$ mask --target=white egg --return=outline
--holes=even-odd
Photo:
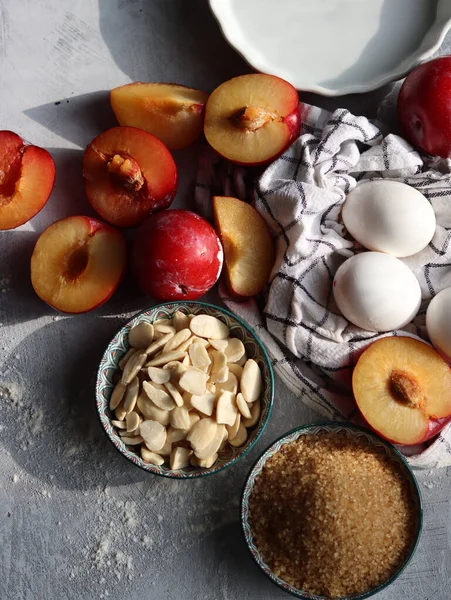
[[[448,358],[451,358],[451,288],[446,288],[440,292],[430,301],[426,315],[426,326],[429,337],[432,343],[437,350]]]
[[[346,228],[355,240],[368,249],[387,253],[397,257],[406,257],[417,253],[427,246],[435,233],[436,223],[435,213],[429,201],[417,190],[405,184],[394,181],[381,179],[362,183],[348,194],[342,209],[342,218]]]
[[[333,283],[333,293],[337,306],[344,316],[352,323],[365,330],[379,332],[394,330],[402,327],[413,319],[417,313],[421,302],[421,291],[420,286],[414,274],[406,265],[396,258],[387,254],[376,252],[364,252],[346,260],[337,270]]]

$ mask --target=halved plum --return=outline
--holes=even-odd
[[[82,313],[101,305],[109,299],[118,286],[125,272],[126,260],[126,246],[122,233],[111,226],[97,220],[84,216],[72,216],[53,223],[38,238],[31,260],[31,278],[33,287],[39,297],[51,306],[66,313]]]
[[[15,133],[11,131],[0,131],[0,230],[6,230],[13,229],[27,222],[41,210],[46,203],[52,191],[55,179],[55,165],[52,157],[45,149],[32,145],[27,144]]]
[[[118,87],[111,90],[110,97],[111,106],[120,125],[125,125],[138,127],[153,134],[159,139],[170,149],[183,149],[193,143],[202,133],[205,106],[209,94],[199,90],[176,84],[135,82]]]
[[[352,383],[355,400],[364,418],[372,428],[385,438],[395,443],[407,445],[420,443],[429,439],[438,433],[451,419],[451,369],[444,359],[428,344],[408,337],[385,337],[373,343],[361,355],[353,372]]]
[[[135,227],[151,214],[169,207],[175,196],[177,184],[177,172],[175,163],[171,154],[164,144],[153,135],[136,127],[120,126],[109,129],[92,140],[86,149],[83,160],[83,179],[88,200],[99,215],[113,225],[120,227]]]
[[[245,165],[260,165],[275,159],[296,139],[300,131],[300,105],[297,91],[290,83],[273,75],[261,74],[248,74],[231,79],[222,84],[212,92],[206,105],[204,131],[207,141],[219,154],[231,161]]]

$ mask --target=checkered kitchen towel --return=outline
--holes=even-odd
[[[359,417],[350,387],[352,368],[361,352],[373,341],[385,335],[406,335],[427,340],[425,325],[425,312],[429,299],[442,289],[451,285],[451,161],[428,161],[401,138],[392,134],[384,137],[378,126],[364,117],[357,117],[342,108],[331,113],[303,103],[301,136],[283,155],[257,176],[249,170],[231,165],[209,150],[200,159],[195,198],[197,211],[211,219],[211,196],[216,194],[233,196],[252,202],[270,227],[277,244],[277,258],[265,297],[239,302],[222,294],[225,304],[253,328],[266,346],[276,371],[290,389],[305,403],[330,419],[358,421]],[[402,330],[385,334],[364,331],[352,325],[337,311],[332,294],[332,281],[337,268],[348,258],[362,250],[346,233],[340,218],[340,210],[346,195],[360,180],[382,177],[401,181],[420,190],[432,203],[437,219],[437,232],[427,248],[417,255],[403,260],[413,271],[420,282],[423,300],[419,316]],[[429,468],[451,465],[451,424],[431,444],[415,448],[409,460],[414,467]]]

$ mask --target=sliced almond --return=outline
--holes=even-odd
[[[187,354],[184,358],[182,362],[182,365],[185,367],[187,367],[191,365],[191,360],[190,362],[189,354]]]
[[[200,417],[198,413],[194,411],[190,411],[189,413],[190,423],[190,430],[194,425],[194,424],[198,422],[200,419]]]
[[[247,428],[252,427],[257,423],[260,417],[261,411],[261,404],[259,399],[252,404],[250,408],[251,416],[249,419],[244,418],[242,421],[244,426]]]
[[[141,447],[141,456],[144,461],[154,465],[160,466],[161,465],[165,463],[164,459],[161,455],[151,451],[144,447]]]
[[[111,419],[111,424],[118,429],[125,430],[127,427],[126,423],[124,421],[112,420]]]
[[[155,383],[162,384],[166,383],[170,378],[170,374],[169,370],[157,367],[151,367],[147,367],[147,372],[149,377],[151,381]]]
[[[207,339],[200,337],[194,335],[192,339],[192,343],[198,343],[202,345],[207,349],[210,345]]]
[[[201,418],[198,422],[194,424],[186,438],[188,442],[190,442],[192,447],[196,454],[204,449],[212,443],[217,433],[219,427],[213,419],[209,418]],[[214,454],[214,452],[212,452],[207,455]],[[221,434],[221,440],[222,438],[222,432]]]
[[[176,332],[175,328],[172,325],[159,323],[155,324],[154,322],[154,328],[155,332],[162,333],[170,333],[175,334]]]
[[[191,402],[192,394],[191,394],[188,392],[184,391],[182,395],[184,406],[190,410],[193,408]]]
[[[243,369],[243,367],[237,363],[229,363],[228,366],[229,372],[232,372],[237,378],[239,382],[240,380],[242,375]]]
[[[225,390],[220,393],[217,401],[216,410],[216,423],[221,424],[232,426],[234,425],[238,412],[235,399],[235,394],[229,391]]]
[[[176,447],[171,453],[169,463],[171,469],[176,470],[181,469],[187,467],[190,463],[190,459],[193,454],[192,450],[184,447]]]
[[[216,394],[216,388],[215,384],[213,384],[209,382],[207,382],[206,387],[206,391],[210,393]]]
[[[138,445],[142,443],[144,439],[140,436],[132,436],[128,437],[124,436],[120,439],[127,445]]]
[[[109,403],[109,410],[113,410],[119,405],[123,398],[126,392],[127,386],[120,382],[116,384],[111,395]]]
[[[172,410],[176,405],[174,400],[162,385],[160,388],[159,384],[152,383],[144,381],[143,384],[143,390],[156,406],[161,409],[166,410]]]
[[[250,406],[245,400],[242,394],[243,393],[238,393],[236,397],[236,401],[237,407],[242,416],[247,419],[251,419],[251,413]]]
[[[166,318],[161,318],[154,321],[153,320],[153,325],[172,325],[172,319]]]
[[[167,440],[163,447],[158,451],[158,454],[162,455],[160,456],[168,457],[170,454],[172,450],[172,444],[171,442]]]
[[[127,432],[131,433],[135,431],[138,427],[140,423],[139,415],[135,412],[133,411],[129,413],[128,413],[125,418],[127,427]]]
[[[216,339],[208,339],[208,340],[211,346],[215,349],[219,351],[224,352],[228,344],[229,339],[222,339],[214,340]]]
[[[170,425],[167,430],[167,440],[170,444],[174,444],[186,439],[188,431],[184,429],[178,429],[174,428]]]
[[[216,400],[216,394],[208,392],[200,396],[196,395],[192,395],[190,399],[190,403],[192,408],[202,413],[207,416],[212,416]]]
[[[192,456],[190,460],[190,464],[193,466],[204,468],[211,468],[217,460],[218,456],[217,452],[211,456],[204,459],[199,459],[196,455]]]
[[[200,367],[195,367],[197,368],[208,375],[208,377],[211,371],[211,363],[208,365]]]
[[[228,326],[217,318],[210,315],[201,314],[195,316],[190,323],[190,329],[197,336],[208,339],[228,339],[230,332]]]
[[[190,338],[189,338],[184,342],[179,345],[177,349],[183,351],[187,351],[192,342],[196,339],[196,336],[192,335],[191,336]]]
[[[119,368],[123,370],[126,364],[131,357],[133,355],[138,351],[134,348],[130,348],[127,352],[121,359],[118,364]]]
[[[233,373],[229,371],[228,375],[227,380],[223,382],[217,381],[216,384],[217,392],[222,390],[226,390],[231,392],[235,395],[238,391],[238,381],[236,377]]]
[[[262,376],[258,365],[254,359],[248,359],[243,367],[243,371],[240,382],[240,389],[247,403],[251,403],[256,401],[261,396],[262,382]]]
[[[137,400],[139,392],[140,383],[138,377],[135,377],[130,383],[127,387],[124,397],[124,408],[128,414],[134,410]]]
[[[135,437],[139,435],[139,431],[135,430],[133,431],[129,431],[122,429],[118,431],[120,437]]]
[[[229,370],[228,366],[224,366],[216,372],[211,372],[209,378],[209,382],[215,384],[219,383],[223,383],[227,381],[229,376]]]
[[[140,426],[140,434],[142,438],[148,449],[154,452],[158,452],[164,446],[167,437],[166,428],[162,425],[156,421],[150,420],[145,420]]]
[[[212,373],[216,373],[222,369],[227,366],[227,357],[225,353],[220,351],[219,351],[214,350],[211,354],[212,358]]]
[[[179,380],[179,384],[184,390],[196,395],[200,396],[204,394],[206,390],[206,384],[208,379],[208,375],[204,373],[193,367],[188,367],[186,371],[182,375]]]
[[[184,401],[182,396],[175,385],[169,381],[164,384],[164,386],[167,390],[173,399],[177,407],[182,407],[184,405]]]
[[[191,422],[190,421],[189,412],[187,408],[183,406],[178,406],[170,412],[170,422],[171,426],[175,429],[188,430],[190,429]]]
[[[247,440],[248,435],[246,427],[241,422],[237,433],[235,437],[232,439],[229,438],[228,442],[231,446],[235,447],[239,447],[243,445]]]
[[[150,323],[144,321],[130,329],[128,336],[128,341],[130,345],[134,348],[141,349],[145,349],[152,343],[154,335],[154,326]]]
[[[164,346],[163,351],[165,353],[178,349],[180,345],[188,340],[192,336],[192,332],[188,327],[177,332]]]
[[[227,356],[228,362],[234,363],[241,359],[245,353],[245,349],[244,345],[240,339],[236,338],[230,338],[227,346],[224,352]]]
[[[226,425],[226,429],[228,433],[228,439],[232,439],[237,435],[241,422],[241,414],[238,412],[236,416],[234,424],[232,426],[228,425]]]
[[[206,459],[212,455],[217,453],[222,443],[223,438],[225,429],[224,425],[217,425],[217,429],[215,435],[209,444],[200,449],[194,452],[199,459]],[[203,419],[200,420],[199,423],[201,423]]]
[[[187,315],[180,311],[176,311],[173,315],[172,320],[172,324],[175,328],[177,332],[181,331],[182,329],[189,328],[189,319]]]
[[[121,381],[124,385],[128,385],[138,374],[140,370],[143,366],[147,359],[146,353],[142,351],[138,351],[130,357],[125,366],[122,375]]]
[[[190,360],[192,365],[198,368],[208,367],[211,363],[211,359],[204,345],[197,342],[195,342],[190,345],[188,349]]]
[[[125,418],[127,413],[125,409],[124,408],[123,402],[121,402],[116,408],[114,411],[114,414],[117,420],[122,421],[124,421]]]
[[[148,356],[154,354],[166,345],[166,343],[175,335],[172,333],[167,333],[162,335],[162,337],[150,344],[145,351]]]
[[[146,419],[154,420],[165,426],[168,425],[170,418],[170,412],[159,408],[152,402],[145,392],[142,392],[138,398],[137,403],[137,407],[145,418]]]
[[[248,358],[246,354],[244,354],[242,358],[237,361],[237,364],[244,367],[245,363],[247,362]]]
[[[160,354],[159,356],[155,357],[146,363],[146,367],[157,366],[162,366],[171,361],[177,361],[184,358],[186,356],[186,352],[180,351],[181,350],[176,350],[171,352]]]

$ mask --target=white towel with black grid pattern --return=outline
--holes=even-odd
[[[250,171],[234,166],[208,151],[200,158],[195,200],[198,211],[211,219],[211,196],[216,194],[233,196],[252,202],[265,219],[276,241],[277,257],[270,284],[264,298],[239,302],[220,291],[225,304],[253,328],[265,344],[277,373],[296,396],[323,415],[334,420],[360,421],[350,386],[352,369],[360,353],[373,341],[385,335],[406,335],[426,340],[425,311],[430,298],[451,284],[451,160],[429,161],[422,157],[403,139],[395,135],[383,136],[376,123],[340,108],[333,113],[303,104],[301,134],[297,141],[255,180]],[[436,234],[428,247],[418,254],[402,260],[416,275],[421,287],[423,302],[418,316],[402,330],[385,334],[364,331],[352,325],[338,313],[333,300],[331,283],[336,270],[343,261],[362,250],[355,242],[346,237],[340,218],[341,207],[346,195],[361,179],[383,177],[401,181],[419,189],[431,203],[437,218]],[[404,450],[411,465],[420,468],[451,466],[451,424],[430,444]]]

